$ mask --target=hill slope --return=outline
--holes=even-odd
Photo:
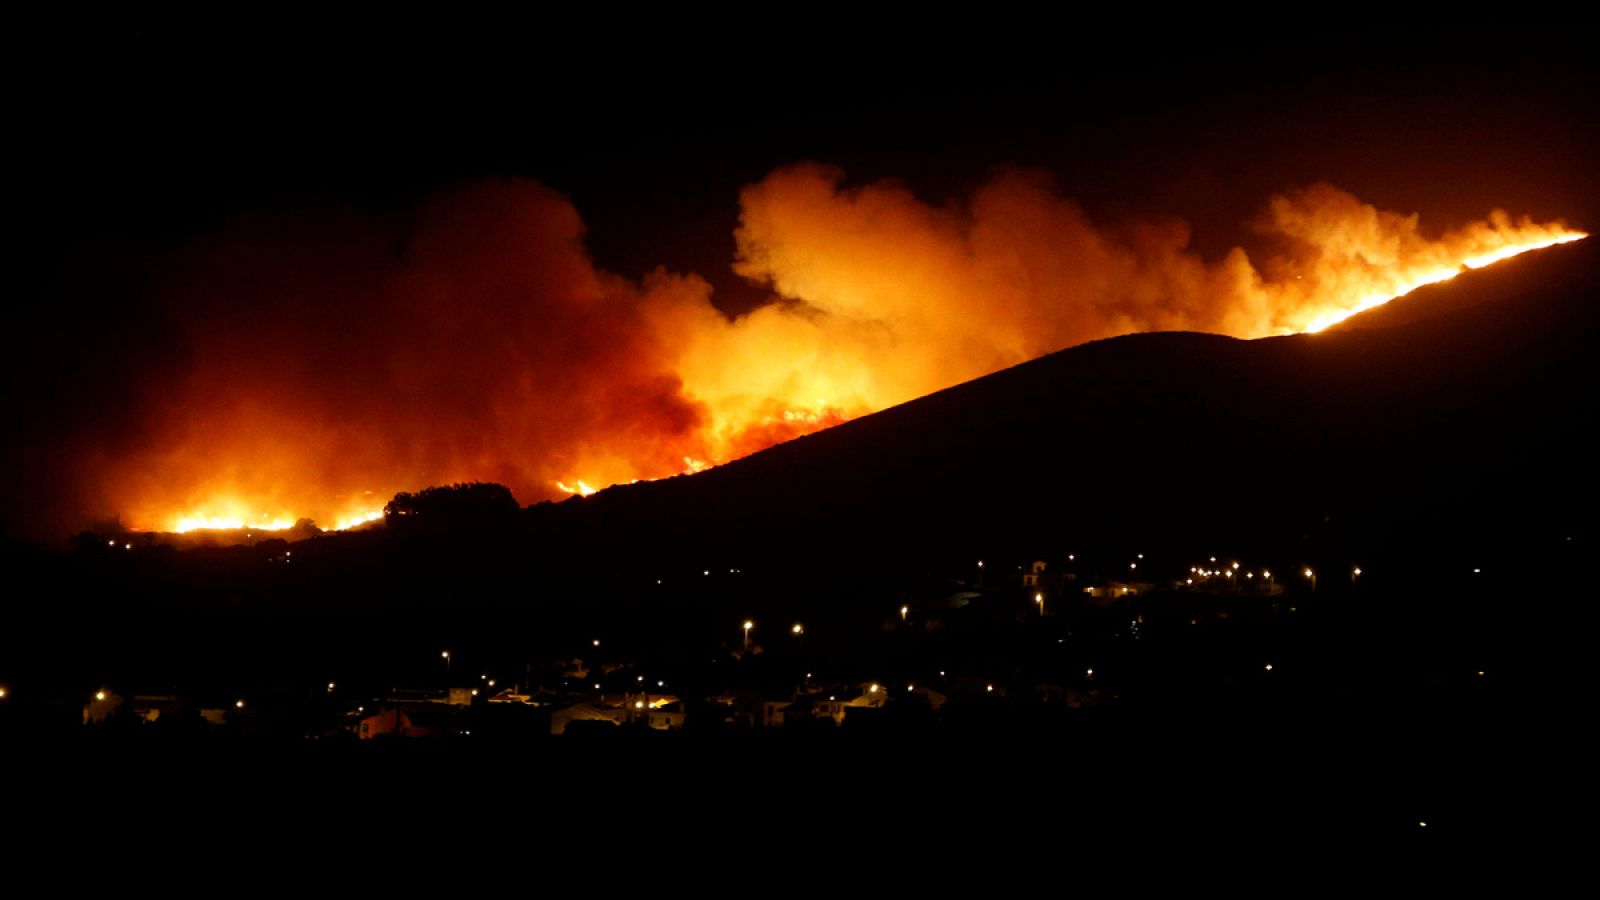
[[[1247,341],[1190,333],[1134,335],[1075,347],[693,476],[618,488],[539,512],[540,529],[552,540],[633,548],[707,546],[800,560],[820,553],[887,558],[998,545],[1058,548],[1068,541],[1294,541],[1321,522],[1361,523],[1374,540],[1442,526],[1453,534],[1526,530],[1526,518],[1553,526],[1583,516],[1596,495],[1592,466],[1595,294],[1600,282],[1600,245],[1587,241],[1547,250],[1422,290],[1327,333]]]

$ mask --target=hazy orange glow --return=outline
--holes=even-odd
[[[776,171],[742,191],[736,271],[771,290],[775,301],[733,319],[716,309],[704,279],[659,270],[636,282],[596,269],[583,247],[583,224],[567,199],[527,181],[482,185],[436,198],[401,225],[355,218],[329,226],[324,218],[298,244],[275,232],[222,236],[193,263],[180,261],[169,301],[185,362],[141,381],[138,439],[80,459],[83,516],[113,517],[136,529],[289,528],[300,518],[342,529],[375,520],[394,492],[462,481],[502,482],[524,503],[590,494],[605,486],[691,473],[1078,343],[1137,331],[1196,330],[1247,338],[1320,330],[1413,289],[1522,252],[1584,237],[1560,222],[1538,223],[1494,211],[1480,222],[1425,232],[1416,216],[1382,211],[1326,184],[1273,196],[1257,224],[1264,248],[1255,260],[1241,247],[1210,261],[1190,249],[1190,226],[1178,220],[1099,225],[1036,172],[1003,173],[958,202],[931,205],[893,182],[850,186],[835,169],[806,164]]]

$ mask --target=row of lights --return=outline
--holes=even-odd
[[[107,700],[110,695],[106,690],[102,689],[96,691],[93,697],[96,702],[103,702]],[[243,709],[247,705],[242,698],[235,701],[234,706],[237,709]],[[4,699],[6,695],[5,688],[0,688],[0,699]]]

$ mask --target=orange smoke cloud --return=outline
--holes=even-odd
[[[579,214],[562,196],[529,182],[485,183],[435,199],[400,224],[347,217],[236,229],[184,259],[163,293],[182,361],[138,381],[139,441],[82,455],[76,469],[95,510],[138,528],[170,530],[181,520],[291,521],[308,516],[327,526],[369,515],[397,491],[468,480],[503,482],[524,502],[566,495],[560,485],[594,487],[691,471],[1077,343],[1130,332],[1187,328],[1249,337],[1316,329],[1359,307],[1525,244],[1579,236],[1560,225],[1513,221],[1498,211],[1482,222],[1429,238],[1414,217],[1379,211],[1328,185],[1317,185],[1272,198],[1259,226],[1279,251],[1258,266],[1241,249],[1211,263],[1189,249],[1190,228],[1179,220],[1101,227],[1037,173],[1001,174],[961,202],[935,207],[890,182],[848,188],[838,170],[807,165],[779,170],[743,191],[736,271],[775,290],[776,301],[732,320],[716,309],[704,279],[659,270],[638,283],[596,269],[586,253]]]

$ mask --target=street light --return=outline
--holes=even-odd
[[[748,651],[750,642],[750,633],[754,626],[753,620],[745,620],[742,625],[743,633],[743,645],[745,650]]]
[[[1039,612],[1042,617],[1044,614],[1044,597],[1042,592],[1037,592],[1034,599],[1039,608]]]
[[[446,662],[447,677],[450,671],[450,662],[451,656],[449,650],[441,651],[441,658]]]
[[[902,621],[906,621],[908,616],[909,610],[909,605],[903,605],[900,609],[900,614],[902,618]]]
[[[1316,575],[1312,569],[1306,568],[1304,571],[1304,576],[1310,580],[1313,592],[1315,592],[1317,588],[1317,582]]]
[[[804,633],[804,629],[802,623],[795,623],[791,629],[792,635],[799,636]]]

